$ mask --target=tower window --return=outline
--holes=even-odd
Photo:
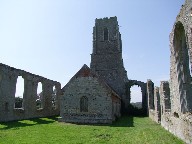
[[[81,97],[80,102],[80,112],[88,112],[88,98],[86,96],[82,96],[84,97]]]
[[[108,30],[107,28],[104,28],[104,40],[108,40],[109,39],[109,35]]]

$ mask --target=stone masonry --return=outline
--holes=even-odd
[[[128,105],[130,104],[130,90],[131,86],[136,85],[140,86],[142,90],[142,93],[143,105],[146,111],[147,106],[146,93],[146,84],[142,82],[129,80],[128,81],[127,72],[124,67],[122,55],[122,46],[121,35],[119,31],[119,27],[117,19],[117,17],[109,17],[111,18],[96,19],[95,21],[95,25],[93,28],[93,51],[91,55],[91,62],[90,67],[92,71],[96,73],[103,78],[106,82],[106,83],[110,85],[114,91],[116,91],[119,96],[121,96],[122,100],[122,112],[126,113],[128,109]]]
[[[162,81],[160,87],[159,91],[160,97],[160,103],[158,98],[157,100],[157,89],[153,92],[149,82],[147,87],[149,102],[149,116],[155,121],[159,122],[166,129],[186,142],[186,143],[191,144],[192,142],[192,79],[191,75],[192,71],[191,72],[192,60],[192,0],[186,0],[179,13],[177,17],[171,33],[170,34],[170,49],[171,53],[170,60],[170,81]],[[153,100],[153,103],[157,105],[153,108],[151,104]],[[156,113],[161,115],[152,115]],[[150,99],[152,96],[154,99]]]
[[[60,114],[61,118],[60,121],[76,123],[112,123],[116,118],[120,117],[121,103],[121,99],[106,83],[95,74],[91,72],[90,68],[88,66],[84,65],[71,79],[62,90],[63,94],[61,96],[61,105]],[[86,103],[87,107],[84,112],[81,108],[84,103],[80,100],[86,98]]]
[[[126,112],[130,103],[130,88],[134,85],[141,87],[142,95],[142,104],[143,108],[151,119],[162,125],[163,127],[189,144],[192,143],[192,76],[191,78],[192,71],[192,0],[186,0],[179,13],[174,24],[172,32],[170,34],[170,49],[171,53],[170,60],[170,77],[169,81],[161,81],[160,87],[155,87],[152,80],[147,80],[147,83],[135,80],[128,79],[127,73],[124,67],[122,56],[122,42],[118,24],[117,17],[104,18],[95,20],[95,25],[93,29],[93,51],[91,55],[91,60],[90,69],[88,66],[84,65],[77,74],[72,77],[68,84],[61,89],[61,86],[59,82],[53,81],[37,75],[2,64],[0,64],[0,122],[49,116],[61,114],[61,121],[79,123],[110,123],[121,116],[121,111]],[[16,84],[18,76],[22,76],[24,80],[24,85],[23,104],[21,108],[15,108],[15,98]],[[37,88],[38,82],[41,82],[43,86],[43,90],[40,94],[41,96],[42,108],[37,110]],[[52,98],[54,94],[56,97],[53,108]],[[56,90],[52,90],[55,85]]]
[[[28,72],[18,69],[2,64],[0,64],[0,122],[5,121],[9,121],[16,120],[33,118],[40,117],[45,117],[59,114],[59,98],[61,86],[59,82],[53,81],[37,75],[32,74]],[[18,76],[22,76],[24,80],[24,89],[23,100],[23,104],[22,108],[16,108],[14,107],[15,103],[15,99],[16,85]],[[42,90],[43,88],[42,97],[42,105],[43,105],[41,109],[37,109],[36,105],[37,93],[37,88],[38,82],[42,82]],[[56,99],[54,109],[52,106],[52,100],[51,100],[53,92],[53,87],[54,85],[57,91],[56,95]]]

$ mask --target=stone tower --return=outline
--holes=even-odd
[[[122,53],[122,46],[121,35],[119,31],[119,27],[117,19],[117,17],[109,17],[111,18],[96,19],[95,21],[95,25],[93,28],[93,51],[91,55],[91,64],[90,66],[91,70],[101,76],[117,93],[121,96],[123,104],[125,105],[126,99],[127,99],[125,87],[125,84],[128,80],[127,73],[125,69],[123,64]]]

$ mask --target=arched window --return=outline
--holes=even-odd
[[[88,112],[88,98],[86,96],[82,96],[84,97],[81,97],[80,102],[80,112]]]
[[[38,82],[37,90],[36,99],[36,108],[38,109],[42,109],[43,107],[43,102],[42,104],[43,96],[43,91],[42,86],[42,82]]]
[[[24,99],[23,101],[24,97],[23,95],[24,93],[24,78],[23,80],[22,76],[18,76],[16,86],[15,99],[14,108],[18,109],[16,108],[18,108],[22,109],[23,107]]]
[[[109,35],[108,30],[107,28],[104,28],[104,40],[108,40],[109,39]]]

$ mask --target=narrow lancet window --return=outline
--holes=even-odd
[[[43,96],[42,83],[40,82],[38,82],[37,90],[36,101],[36,108],[38,109],[42,109],[43,108],[42,99],[43,101]]]
[[[104,40],[108,40],[109,39],[109,35],[108,30],[107,28],[104,28]]]
[[[23,108],[23,100],[24,96],[23,98],[24,88],[24,78],[23,80],[22,76],[18,76],[16,85],[15,100],[14,108]]]

